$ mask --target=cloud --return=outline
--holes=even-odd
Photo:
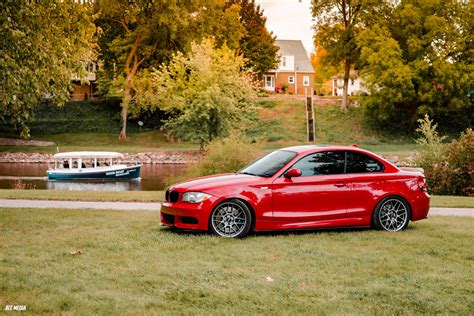
[[[262,8],[267,19],[267,27],[279,39],[285,39],[302,40],[303,43],[308,53],[314,50],[313,36],[314,32],[312,29],[311,2],[310,0],[256,0],[256,2]]]

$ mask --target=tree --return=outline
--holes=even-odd
[[[228,43],[232,47],[236,47],[243,31],[238,14],[238,7],[232,6],[227,8],[225,0],[214,0],[208,1],[200,0],[183,2],[138,0],[131,2],[127,0],[99,0],[97,7],[102,17],[98,23],[104,31],[104,35],[101,41],[101,58],[104,59],[105,73],[109,75],[109,83],[103,80],[102,87],[114,87],[122,96],[122,128],[119,135],[119,139],[126,139],[126,125],[129,112],[138,113],[141,109],[132,107],[141,105],[133,100],[141,90],[136,88],[135,81],[137,76],[146,77],[148,70],[168,61],[176,51],[187,52],[191,42],[196,39],[211,34],[215,34],[216,43]]]
[[[355,40],[362,5],[360,1],[332,0],[312,0],[312,14],[316,21],[315,27],[317,40],[327,52],[327,57],[334,66],[343,63],[344,67],[343,86],[343,93],[341,107],[343,110],[347,109],[348,103],[348,85],[351,67],[356,61],[358,57],[357,46]]]
[[[130,104],[136,89],[134,84],[135,74],[157,55],[167,54],[165,52],[180,35],[182,30],[186,23],[183,10],[174,3],[162,4],[158,1],[152,2],[145,0],[140,0],[132,2],[124,0],[119,1],[111,0],[98,0],[97,5],[100,16],[99,24],[104,31],[106,41],[101,41],[101,56],[104,60],[104,66],[108,68],[117,67],[116,72],[110,72],[113,77],[113,83],[119,87],[118,91],[122,93],[122,126],[118,139],[126,139],[127,118]],[[158,61],[164,56],[158,56]]]
[[[225,44],[219,48],[215,46],[212,40],[206,39],[198,44],[194,42],[191,46],[191,51],[186,55],[177,52],[168,65],[164,65],[151,73],[148,80],[144,80],[148,85],[138,102],[152,106],[157,106],[161,109],[169,112],[172,117],[164,126],[171,134],[183,140],[200,142],[201,148],[215,138],[227,136],[230,130],[236,128],[238,123],[244,121],[253,109],[254,98],[256,94],[254,84],[251,79],[250,73],[244,70],[244,58],[228,48]]]
[[[473,27],[472,18],[472,3],[455,0],[446,1],[438,0],[405,0],[395,7],[389,16],[361,32],[357,41],[361,51],[360,61],[363,66],[363,73],[371,94],[363,100],[367,106],[370,117],[378,126],[392,132],[413,131],[417,124],[417,119],[427,114],[434,118],[445,130],[462,130],[473,123],[472,105],[468,95],[474,81],[472,58]]]
[[[91,7],[87,4],[81,4],[74,1],[62,1],[58,0],[38,1],[17,0],[0,2],[0,9],[2,13],[0,17],[0,72],[1,76],[0,95],[0,120],[5,124],[11,125],[15,130],[19,131],[22,137],[29,137],[28,122],[31,118],[32,108],[46,97],[51,98],[55,104],[60,105],[69,100],[72,77],[83,78],[86,74],[86,67],[94,57],[95,42],[94,41],[95,29]]]
[[[328,61],[336,67],[342,64],[344,69],[343,78],[343,93],[341,107],[343,110],[347,109],[348,103],[348,87],[351,67],[358,63],[359,55],[359,51],[356,40],[358,34],[364,27],[373,23],[373,19],[380,19],[384,17],[387,9],[390,5],[384,1],[376,0],[312,0],[312,14],[316,21],[314,28],[316,32],[315,37],[316,44],[321,45],[327,53],[326,57]]]
[[[228,3],[240,6],[240,20],[244,28],[245,28],[244,33],[240,40],[240,51],[246,59],[245,63],[247,68],[252,69],[255,73],[260,74],[277,68],[279,61],[277,54],[279,49],[275,44],[275,38],[267,29],[265,25],[266,19],[259,5],[256,5],[254,0],[233,0]]]
[[[315,86],[315,90],[318,94],[321,93],[330,93],[332,89],[332,84],[329,88],[326,84],[331,77],[338,74],[341,67],[334,66],[327,62],[327,58],[324,58],[327,54],[323,47],[316,45],[316,51],[310,54],[310,60],[315,72],[314,82]]]

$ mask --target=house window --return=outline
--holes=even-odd
[[[287,65],[286,60],[286,56],[282,56],[281,59],[281,65],[282,67],[286,67]]]
[[[310,82],[309,76],[303,76],[303,85],[305,86],[309,86]]]
[[[289,76],[288,79],[288,83],[293,84],[294,84],[294,76]]]
[[[264,75],[264,87],[268,90],[270,91],[274,91],[275,85],[275,77],[270,75],[266,75],[265,77]]]

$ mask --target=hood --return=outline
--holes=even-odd
[[[259,183],[268,178],[259,177],[250,175],[240,174],[230,173],[232,174],[221,174],[197,178],[175,184],[170,187],[172,190],[183,191],[188,191],[192,190],[197,191],[203,191],[207,189],[212,189],[221,187],[225,186],[246,185],[250,185]]]

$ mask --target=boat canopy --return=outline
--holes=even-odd
[[[87,159],[96,158],[100,159],[109,158],[123,158],[123,154],[116,152],[105,152],[99,151],[95,152],[91,151],[80,151],[78,152],[70,152],[58,153],[54,155],[55,160],[56,159]]]

